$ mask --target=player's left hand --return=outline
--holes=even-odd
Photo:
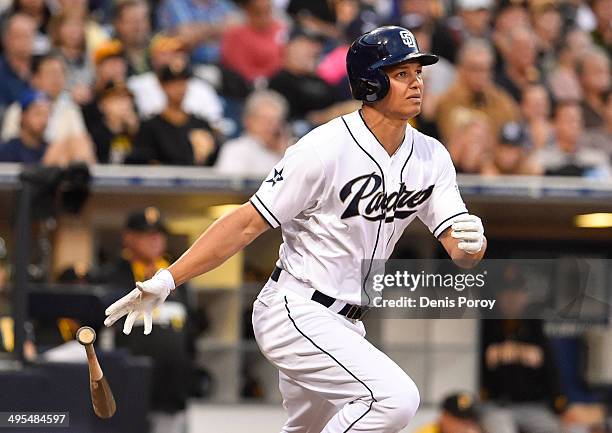
[[[468,214],[464,214],[455,218],[451,227],[451,236],[459,241],[457,245],[459,249],[463,250],[469,254],[475,254],[481,251],[484,243],[484,228],[481,219],[477,216]]]
[[[174,281],[170,272],[165,269],[161,269],[150,279],[146,281],[136,283],[136,288],[126,295],[108,307],[104,313],[108,316],[104,323],[107,327],[111,326],[122,317],[127,315],[123,330],[124,334],[130,334],[134,323],[138,317],[143,316],[144,322],[144,334],[147,335],[152,331],[152,311],[158,306],[162,304],[170,293],[175,287]]]

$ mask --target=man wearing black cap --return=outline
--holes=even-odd
[[[508,122],[502,127],[499,138],[499,142],[494,151],[493,163],[499,174],[509,174],[532,175],[538,174],[539,167],[534,158],[527,154],[526,149],[527,136],[523,125],[517,122]]]
[[[102,117],[89,130],[95,145],[98,163],[110,163],[119,164],[124,162],[126,155],[131,152],[134,140],[140,126],[140,122],[134,106],[132,94],[123,81],[108,81],[104,87],[97,92],[96,99]]]
[[[449,395],[443,400],[440,407],[441,411],[440,415],[437,421],[431,424],[424,426],[417,431],[417,433],[481,433],[482,429],[479,423],[479,410],[473,396],[468,393],[463,392]]]
[[[178,165],[212,165],[216,159],[218,148],[210,126],[206,121],[184,111],[182,105],[186,92],[188,80],[191,76],[190,68],[182,62],[177,63],[162,67],[156,74],[167,99],[167,104],[164,110],[158,115],[143,123],[135,142],[133,153],[126,159],[126,163],[140,163]]]
[[[133,212],[128,217],[122,233],[122,251],[121,256],[109,269],[102,273],[107,284],[120,288],[129,287],[144,278],[148,278],[153,275],[159,266],[163,266],[169,264],[165,258],[167,241],[167,230],[159,210],[153,206]]]
[[[172,294],[170,307],[160,306],[155,313],[156,321],[161,327],[153,342],[140,339],[128,339],[120,333],[115,335],[115,345],[129,349],[133,354],[151,357],[153,361],[153,379],[151,391],[151,433],[178,433],[184,431],[184,413],[189,386],[191,382],[192,369],[190,357],[193,356],[193,327],[197,314],[192,311],[187,300],[187,287],[180,291]],[[149,207],[129,213],[122,235],[122,256],[112,265],[101,273],[104,282],[111,288],[124,291],[126,287],[134,286],[136,281],[140,281],[151,277],[160,266],[168,266],[169,262],[166,260],[167,228],[160,212],[156,207]]]

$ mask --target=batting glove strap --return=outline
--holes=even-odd
[[[153,278],[158,280],[163,283],[164,287],[167,291],[166,296],[173,290],[175,289],[175,283],[172,275],[167,269],[163,268],[157,271]]]

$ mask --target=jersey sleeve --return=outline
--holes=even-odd
[[[288,148],[282,160],[278,162],[268,175],[256,193],[250,198],[250,202],[271,227],[275,228],[289,221],[302,212],[316,205],[323,192],[325,178],[323,164],[310,142],[301,141]]]
[[[456,172],[449,154],[447,150],[440,143],[439,155],[437,155],[438,164],[440,168],[432,194],[425,207],[420,210],[419,217],[437,239],[448,227],[452,225],[453,218],[459,215],[468,213],[467,209],[459,191],[456,179]]]

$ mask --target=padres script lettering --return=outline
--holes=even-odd
[[[402,219],[406,218],[416,212],[414,208],[426,201],[432,195],[434,184],[421,191],[412,191],[408,190],[403,182],[400,185],[400,189],[387,195],[382,189],[382,178],[375,173],[360,176],[348,182],[340,191],[340,198],[343,203],[355,192],[347,207],[341,216],[341,219],[350,218],[354,216],[361,215],[368,220],[373,221],[378,221],[385,218],[385,222],[392,222],[395,218]],[[360,210],[360,205],[362,201],[366,202],[365,208]],[[385,214],[390,211],[394,211],[391,215],[387,216]]]

